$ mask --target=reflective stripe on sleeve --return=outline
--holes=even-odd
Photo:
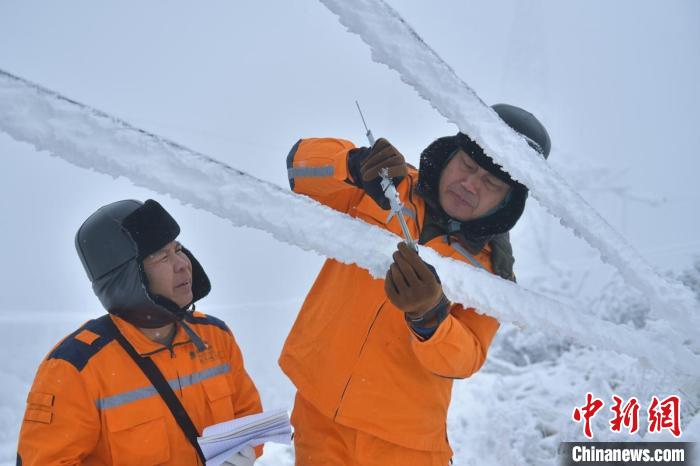
[[[326,177],[333,176],[334,172],[334,168],[331,164],[326,166],[316,167],[292,167],[288,168],[288,178],[291,180],[298,178],[305,178]]]

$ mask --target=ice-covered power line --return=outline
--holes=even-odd
[[[411,86],[441,114],[474,140],[515,178],[530,188],[531,193],[551,214],[559,218],[562,223],[600,252],[602,259],[620,270],[626,281],[643,293],[650,302],[654,316],[667,319],[686,338],[694,342],[700,348],[697,331],[700,326],[700,312],[692,292],[681,284],[660,275],[556,172],[516,133],[499,118],[435,51],[431,49],[400,15],[383,0],[319,0],[339,18],[340,22],[351,32],[359,35],[370,47],[373,60],[398,72],[401,80]]]
[[[347,263],[354,263],[383,278],[392,261],[391,256],[400,238],[392,233],[328,208],[307,197],[295,195],[287,189],[256,178],[188,148],[140,129],[107,114],[76,102],[22,79],[0,71],[0,129],[14,138],[78,166],[116,177],[124,176],[135,184],[165,194],[229,220],[232,224],[264,230],[280,241]],[[693,374],[700,375],[700,360],[678,341],[676,333],[659,322],[651,322],[648,329],[640,331],[606,322],[460,262],[440,256],[433,249],[420,247],[421,256],[438,269],[446,294],[452,299],[491,315],[505,322],[516,322],[558,335],[569,336],[578,342],[631,355],[662,372]],[[282,170],[284,155],[280,154],[280,165]]]

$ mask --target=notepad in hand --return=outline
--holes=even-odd
[[[272,442],[289,444],[291,440],[291,427],[287,410],[277,410],[247,416],[206,427],[203,432],[202,436],[197,439],[206,460],[206,466],[219,466],[227,459],[247,446],[255,447],[266,442]]]

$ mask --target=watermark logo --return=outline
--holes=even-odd
[[[575,408],[573,412],[572,417],[575,422],[584,422],[584,426],[583,431],[585,436],[590,439],[592,438],[591,420],[598,412],[604,406],[604,402],[600,399],[594,397],[592,393],[588,392],[586,396],[586,402],[583,406]]]
[[[623,426],[627,429],[629,434],[635,434],[639,429],[639,403],[636,397],[631,398],[623,405],[623,399],[614,394],[612,398],[615,404],[611,408],[614,414],[614,418],[610,420],[610,430],[614,432],[621,432]]]
[[[667,428],[677,439],[681,436],[680,419],[680,399],[677,395],[672,395],[661,401],[654,395],[648,410],[649,424],[648,432],[659,432]]]
[[[668,430],[678,439],[682,434],[680,422],[680,397],[676,395],[671,395],[661,400],[656,396],[652,396],[647,409],[647,433],[653,433]],[[624,428],[628,434],[632,435],[639,431],[639,414],[641,407],[637,397],[632,397],[626,401],[617,395],[612,395],[612,405],[609,410],[613,413],[609,423],[611,432],[622,432]],[[601,410],[605,405],[604,401],[587,392],[584,405],[575,407],[572,414],[573,421],[583,424],[583,434],[589,439],[593,438],[591,421]]]

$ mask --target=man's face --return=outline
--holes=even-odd
[[[459,149],[446,166],[442,172],[439,184],[439,202],[444,211],[451,217],[460,221],[472,220],[482,216],[500,204],[505,198],[509,190],[509,186],[481,167],[463,150]]]
[[[173,241],[144,259],[143,263],[145,272],[148,278],[149,290],[152,294],[160,295],[171,300],[181,308],[189,304],[193,300],[192,287],[192,268],[190,260],[183,251],[179,242]]]

